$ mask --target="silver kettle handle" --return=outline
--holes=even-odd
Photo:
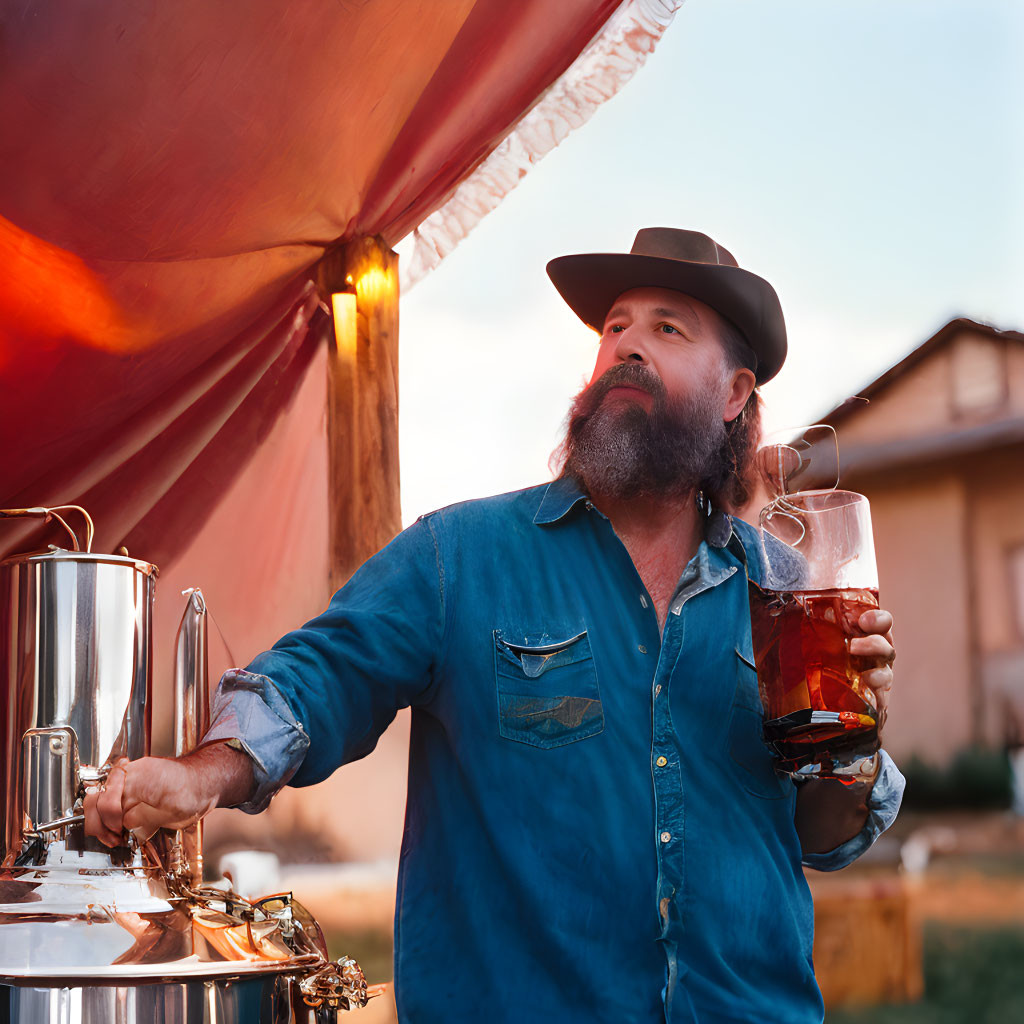
[[[174,743],[175,756],[179,757],[194,750],[209,727],[210,707],[207,661],[207,611],[204,597],[201,590],[194,588],[182,592],[188,599],[176,636],[175,689],[175,720]]]
[[[198,588],[183,591],[187,603],[176,635],[174,752],[179,757],[195,749],[210,726],[210,702],[207,659],[207,611],[204,596]],[[202,883],[202,822],[177,831],[174,839],[171,870],[192,888]]]

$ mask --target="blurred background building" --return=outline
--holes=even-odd
[[[899,661],[885,745],[899,758],[914,756],[943,765],[966,746],[1001,746],[1011,708],[1024,715],[1024,335],[960,318],[950,322],[852,398],[822,419],[837,431],[842,487],[866,494],[871,504],[882,604],[895,614]]]

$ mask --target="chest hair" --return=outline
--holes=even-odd
[[[677,544],[642,544],[626,541],[626,546],[639,575],[653,601],[660,629],[664,628],[670,602],[682,572],[692,552],[681,551]]]

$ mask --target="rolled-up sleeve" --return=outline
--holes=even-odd
[[[301,763],[309,746],[309,737],[302,723],[297,720],[273,681],[264,676],[233,667],[224,674],[214,696],[211,727],[202,739],[203,744],[225,741],[246,753],[252,761],[256,788],[248,801],[237,806],[248,813],[257,813],[267,806],[275,793],[290,780]]]
[[[893,822],[897,816],[905,788],[905,778],[887,753],[881,749],[879,771],[868,800],[868,818],[862,830],[855,836],[833,850],[823,853],[805,854],[802,859],[804,865],[820,871],[835,871],[847,866],[863,854]]]

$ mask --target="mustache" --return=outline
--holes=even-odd
[[[614,365],[604,372],[601,377],[583,391],[577,399],[575,411],[583,415],[589,415],[594,411],[608,392],[615,387],[626,385],[639,388],[651,394],[657,403],[664,398],[665,388],[660,378],[643,364],[638,362],[627,362]]]

